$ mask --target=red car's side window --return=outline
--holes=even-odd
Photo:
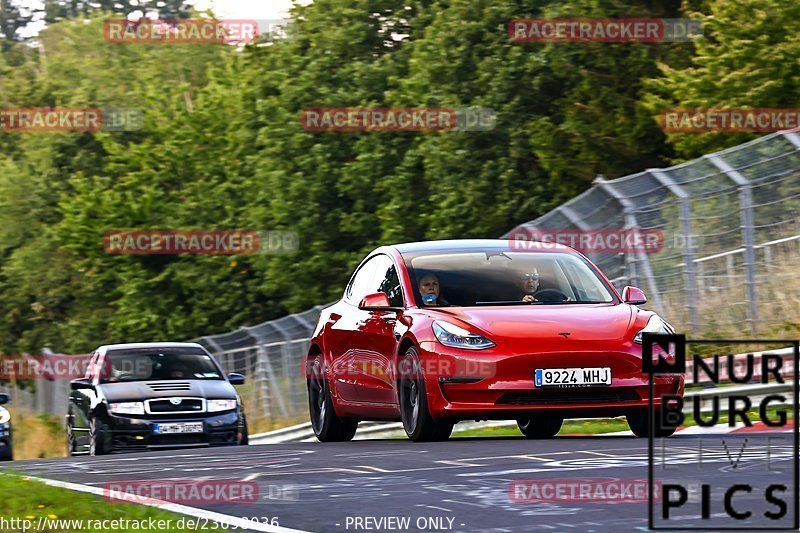
[[[361,266],[356,273],[347,289],[346,295],[349,301],[357,305],[365,295],[378,291],[373,290],[372,280],[374,278],[377,256],[372,258]]]
[[[378,256],[377,261],[376,274],[374,279],[375,290],[372,292],[384,292],[388,296],[391,307],[403,307],[403,297],[396,267],[388,256]]]
[[[395,265],[389,257],[381,254],[371,258],[359,268],[347,289],[346,296],[351,303],[358,304],[364,296],[378,292],[386,293],[392,306],[403,307],[403,298],[398,275]]]

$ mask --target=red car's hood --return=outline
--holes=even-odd
[[[455,317],[469,325],[477,327],[490,337],[510,339],[539,339],[543,340],[563,338],[560,333],[570,332],[568,338],[575,341],[604,341],[622,339],[629,329],[633,314],[631,306],[624,304],[561,304],[559,305],[540,305],[476,308],[465,308],[453,307],[428,310],[431,317],[447,320],[448,315]]]

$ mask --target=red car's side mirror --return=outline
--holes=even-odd
[[[623,288],[622,298],[624,302],[633,305],[640,305],[648,302],[644,293],[641,289],[631,286],[627,286]]]
[[[365,295],[359,304],[358,309],[370,311],[386,311],[395,310],[398,308],[393,308],[390,304],[387,294],[383,292],[379,292]]]

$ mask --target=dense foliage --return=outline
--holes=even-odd
[[[161,17],[186,15],[183,1],[154,2],[51,0],[46,3],[46,28],[31,40],[19,36],[33,15],[13,0],[0,0],[0,107],[134,107],[144,111],[144,128],[130,132],[0,132],[0,350],[10,353],[50,346],[64,352],[83,352],[102,342],[189,338],[263,321],[334,299],[362,254],[382,243],[441,238],[496,237],[585,190],[597,174],[615,177],[736,144],[742,135],[663,134],[655,117],[663,107],[798,107],[798,3],[782,0],[714,0],[682,7],[674,0],[321,0],[293,9],[294,28],[285,36],[247,47],[207,44],[150,45],[109,43],[103,39],[103,21],[151,4]],[[554,44],[514,43],[507,36],[508,20],[531,17],[681,17],[690,12],[707,23],[706,38],[697,44],[582,43]],[[104,253],[102,237],[108,229],[287,229],[298,233],[301,252],[291,255],[193,256],[117,256]],[[491,132],[310,132],[302,128],[298,116],[304,107],[489,107],[497,112],[497,127]]]

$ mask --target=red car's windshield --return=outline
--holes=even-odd
[[[568,303],[609,303],[616,300],[605,284],[579,256],[567,253],[491,252],[466,252],[431,254],[414,257],[410,262],[419,301],[424,307],[435,306],[518,305]]]

